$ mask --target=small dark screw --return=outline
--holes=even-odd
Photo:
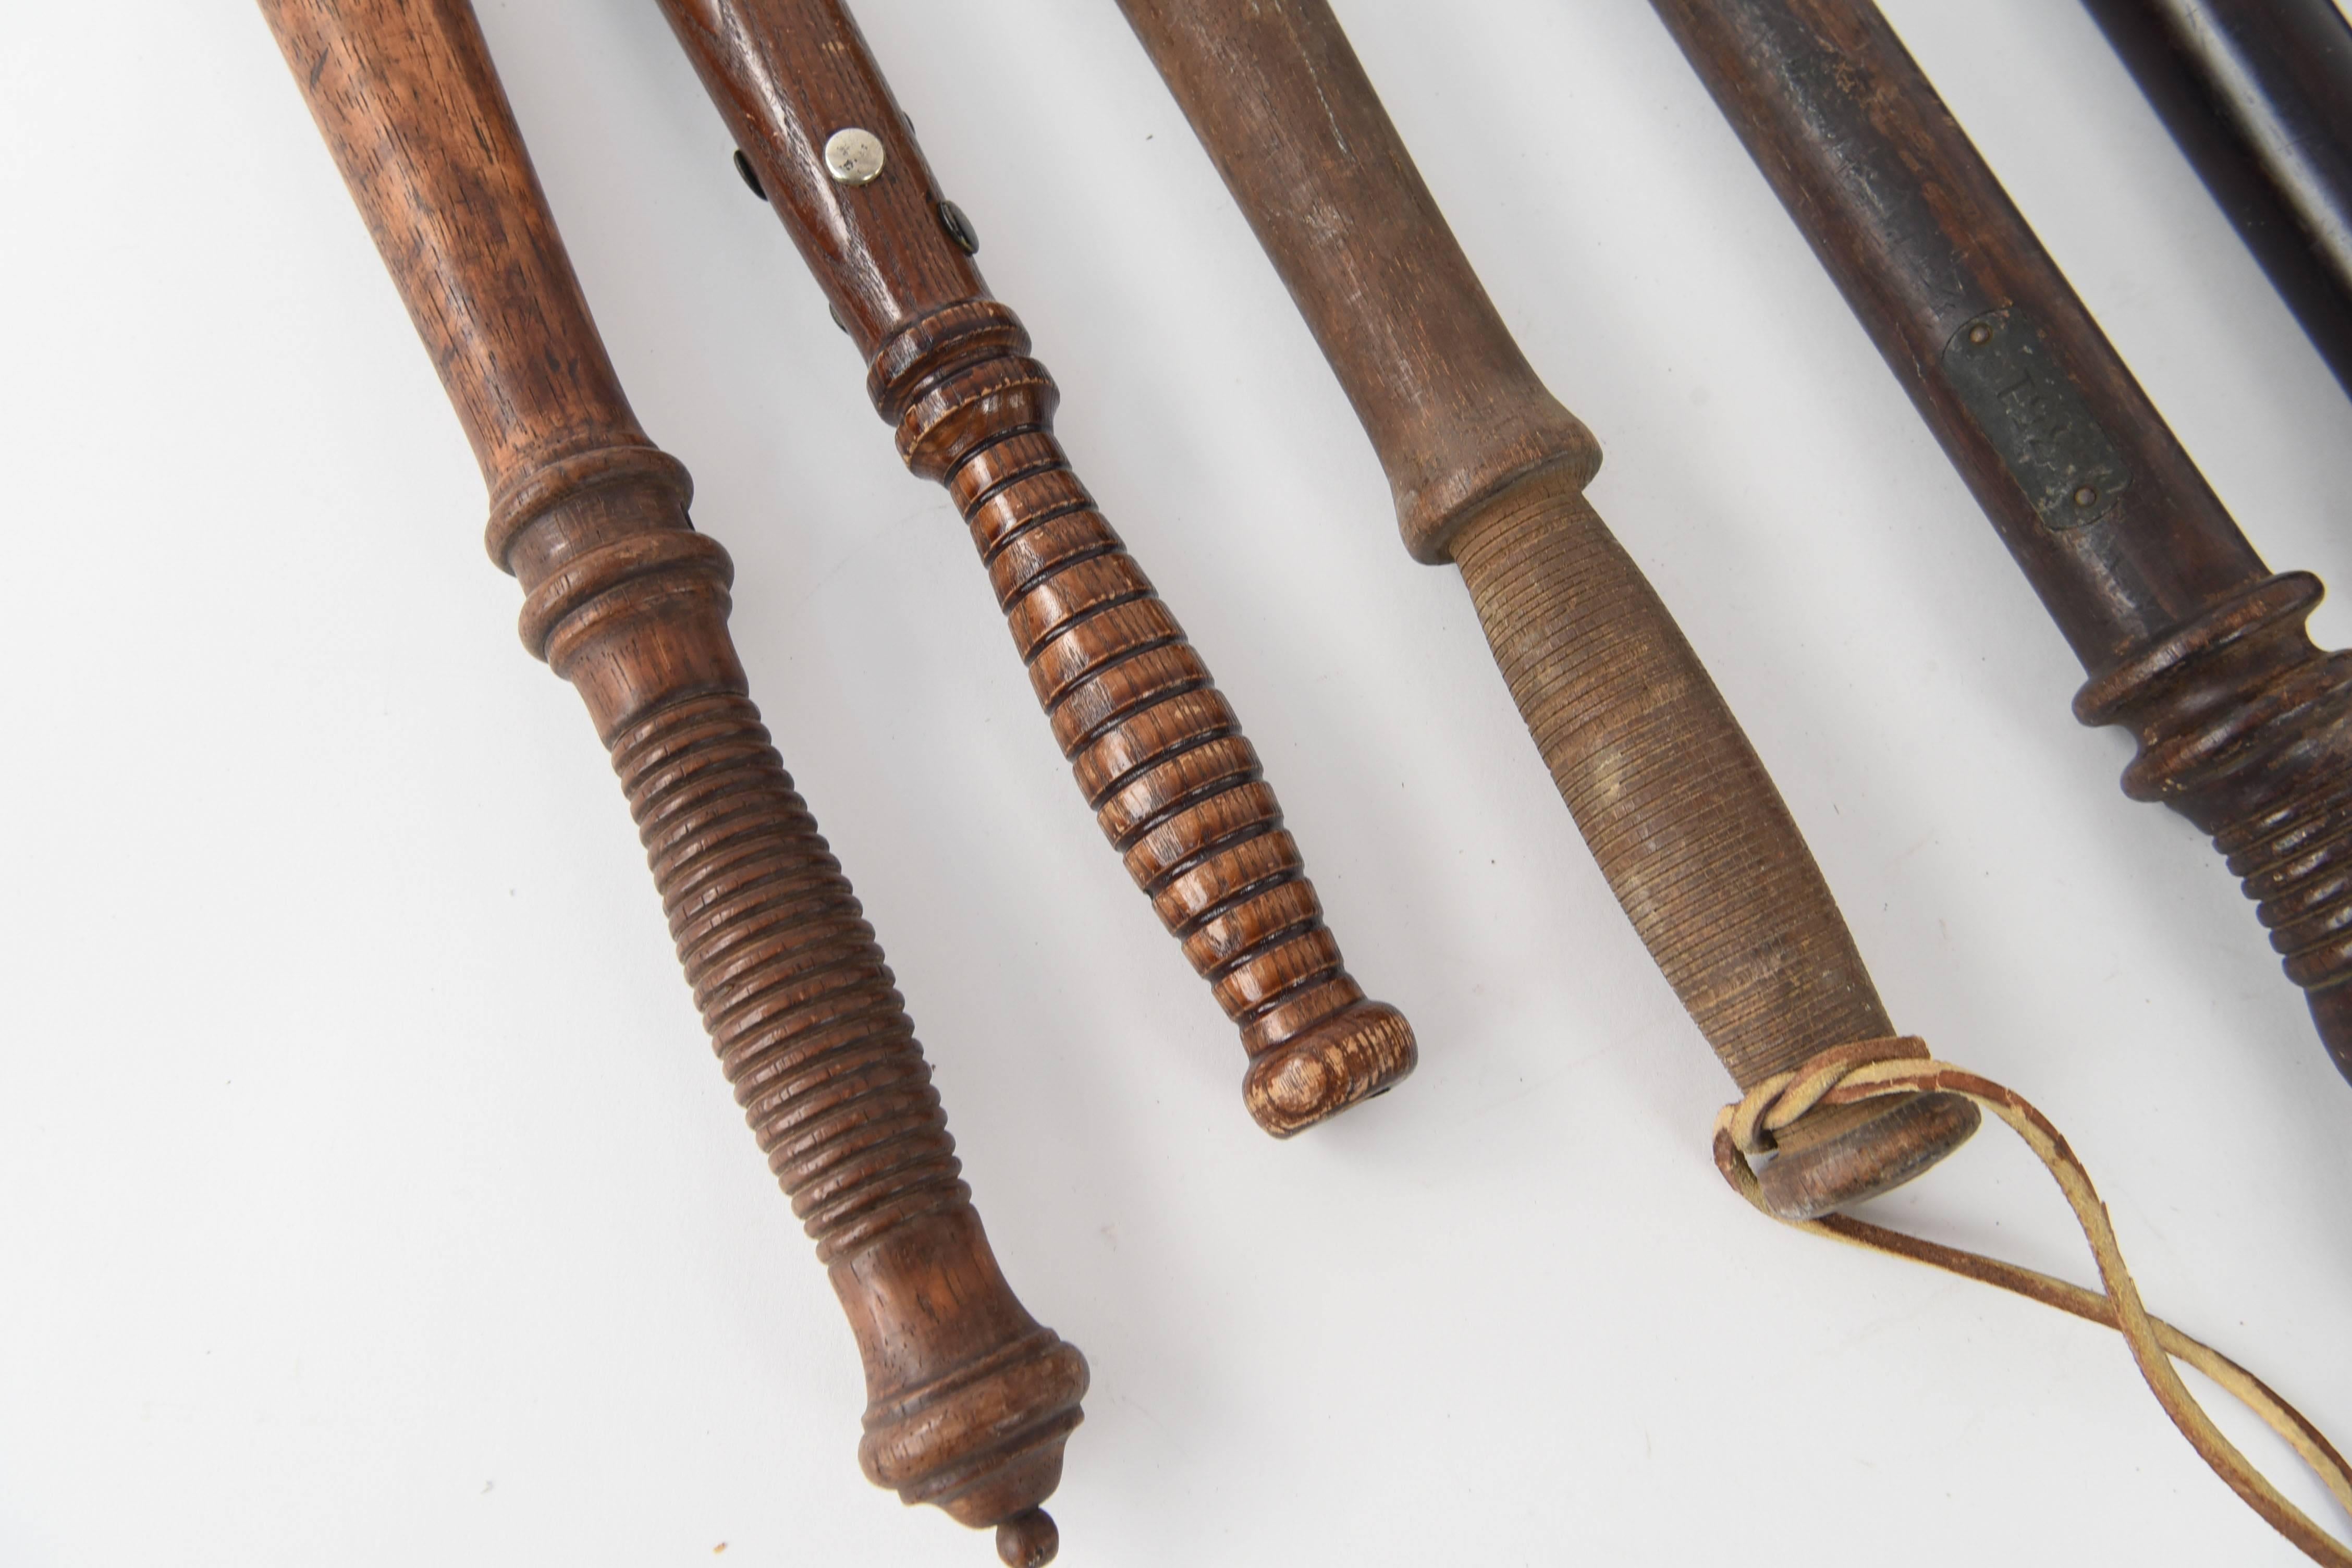
[[[733,166],[751,194],[763,202],[767,201],[768,197],[754,168],[745,153],[739,148],[733,152]]]
[[[966,214],[953,201],[942,200],[938,205],[938,214],[945,230],[953,242],[967,255],[975,255],[979,247],[977,234]]]
[[[2074,505],[2079,509],[2088,509],[2101,498],[2098,489],[2089,485],[2084,485],[2074,490],[2071,498]]]

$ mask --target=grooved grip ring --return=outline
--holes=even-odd
[[[1737,1082],[1746,1089],[1831,1047],[1894,1034],[1832,897],[1771,780],[1666,607],[1583,497],[1577,469],[1565,465],[1535,471],[1481,506],[1451,543],[1498,665],[1562,796],[1624,910],[1675,990]],[[1814,1112],[1781,1136],[1782,1152],[1763,1176],[1778,1211],[1819,1213],[1910,1178],[1966,1138],[1980,1120],[1973,1106],[1946,1096]]]
[[[662,897],[680,960],[726,1074],[774,1172],[825,1262],[874,1245],[904,1220],[967,1206],[969,1195],[911,1021],[853,891],[785,771],[749,697],[718,691],[671,701],[616,736],[611,752]]]
[[[967,521],[1039,700],[1105,835],[1240,1033],[1252,1060],[1243,1086],[1249,1112],[1269,1132],[1285,1137],[1391,1086],[1412,1069],[1418,1055],[1411,1027],[1393,1007],[1369,999],[1347,969],[1257,755],[1197,651],[1081,484],[1049,431],[1029,427],[968,452],[944,479]]]

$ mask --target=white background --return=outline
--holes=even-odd
[[[1705,1139],[1729,1086],[1610,900],[1494,673],[1457,574],[1409,562],[1370,450],[1278,283],[1109,0],[865,0],[870,41],[1065,393],[1061,429],[1081,471],[1189,626],[1265,753],[1356,973],[1414,1020],[1424,1065],[1403,1090],[1289,1145],[1265,1140],[1239,1105],[1243,1053],[1082,808],[945,500],[899,468],[851,352],[646,0],[489,0],[483,20],[591,301],[646,426],[696,472],[698,521],[738,563],[736,634],[781,746],[855,880],[923,1032],[996,1250],[1030,1308],[1087,1352],[1095,1383],[1055,1509],[1072,1564],[2296,1563],[2168,1428],[2111,1335],[1990,1291],[1776,1229],[1721,1188]],[[262,22],[249,6],[125,0],[0,13],[0,426],[8,468],[0,924],[0,1564],[373,1564],[988,1563],[989,1542],[867,1487],[854,1464],[863,1384],[836,1303],[730,1102],[679,979],[619,793],[573,696],[516,646],[517,590],[481,556],[482,488],[440,390]],[[1531,360],[1610,454],[1592,494],[1706,658],[1805,827],[1899,1025],[2036,1100],[2090,1163],[2154,1308],[2244,1360],[2347,1436],[2352,1103],[2221,861],[2185,823],[2116,792],[2128,742],[2068,716],[2081,671],[1664,30],[1635,0],[1456,6],[1347,0],[1339,10],[1432,185]],[[2352,411],[2079,9],[2049,0],[1899,0],[1894,19],[2268,561],[2352,585]],[[1998,1129],[1877,1214],[2080,1279],[2089,1265],[2039,1169]]]

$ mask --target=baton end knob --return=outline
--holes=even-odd
[[[1001,1561],[1011,1568],[1042,1568],[1056,1557],[1059,1544],[1058,1528],[1045,1510],[1033,1508],[997,1525],[996,1544]]]
[[[1417,1045],[1410,1024],[1394,1007],[1376,1001],[1357,1001],[1255,1057],[1245,1076],[1243,1093],[1251,1116],[1271,1135],[1285,1139],[1360,1101],[1382,1093],[1411,1074],[1417,1063]]]
[[[1954,1094],[1927,1093],[1812,1112],[1782,1135],[1782,1149],[1758,1175],[1765,1201],[1778,1217],[1801,1224],[1904,1184],[1927,1171],[1968,1141],[1981,1124],[1981,1112],[1973,1102]],[[1816,1136],[1802,1137],[1807,1122],[1822,1121]],[[1858,1120],[1847,1120],[1855,1111],[1864,1112]]]

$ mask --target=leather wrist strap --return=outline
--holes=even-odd
[[[1718,1113],[1712,1140],[1717,1164],[1727,1182],[1755,1207],[1773,1218],[1749,1158],[1772,1151],[1777,1135],[1816,1107],[1843,1105],[1886,1096],[1940,1091],[1967,1098],[2010,1126],[2044,1163],[2071,1205],[2095,1259],[2105,1291],[2090,1290],[2047,1275],[1843,1215],[1783,1224],[1987,1282],[2121,1332],[2157,1401],[2210,1468],[2255,1511],[2310,1558],[2331,1568],[2352,1568],[2352,1548],[2323,1530],[2276,1489],[2209,1418],[2174,1369],[2174,1360],[2192,1365],[2239,1400],[2294,1448],[2347,1513],[2352,1513],[2352,1467],[2315,1426],[2247,1370],[2147,1311],[2124,1261],[2108,1215],[2085,1170],[2056,1129],[2031,1104],[2008,1089],[1960,1068],[1931,1058],[1923,1041],[1906,1036],[1834,1047],[1760,1083]]]

